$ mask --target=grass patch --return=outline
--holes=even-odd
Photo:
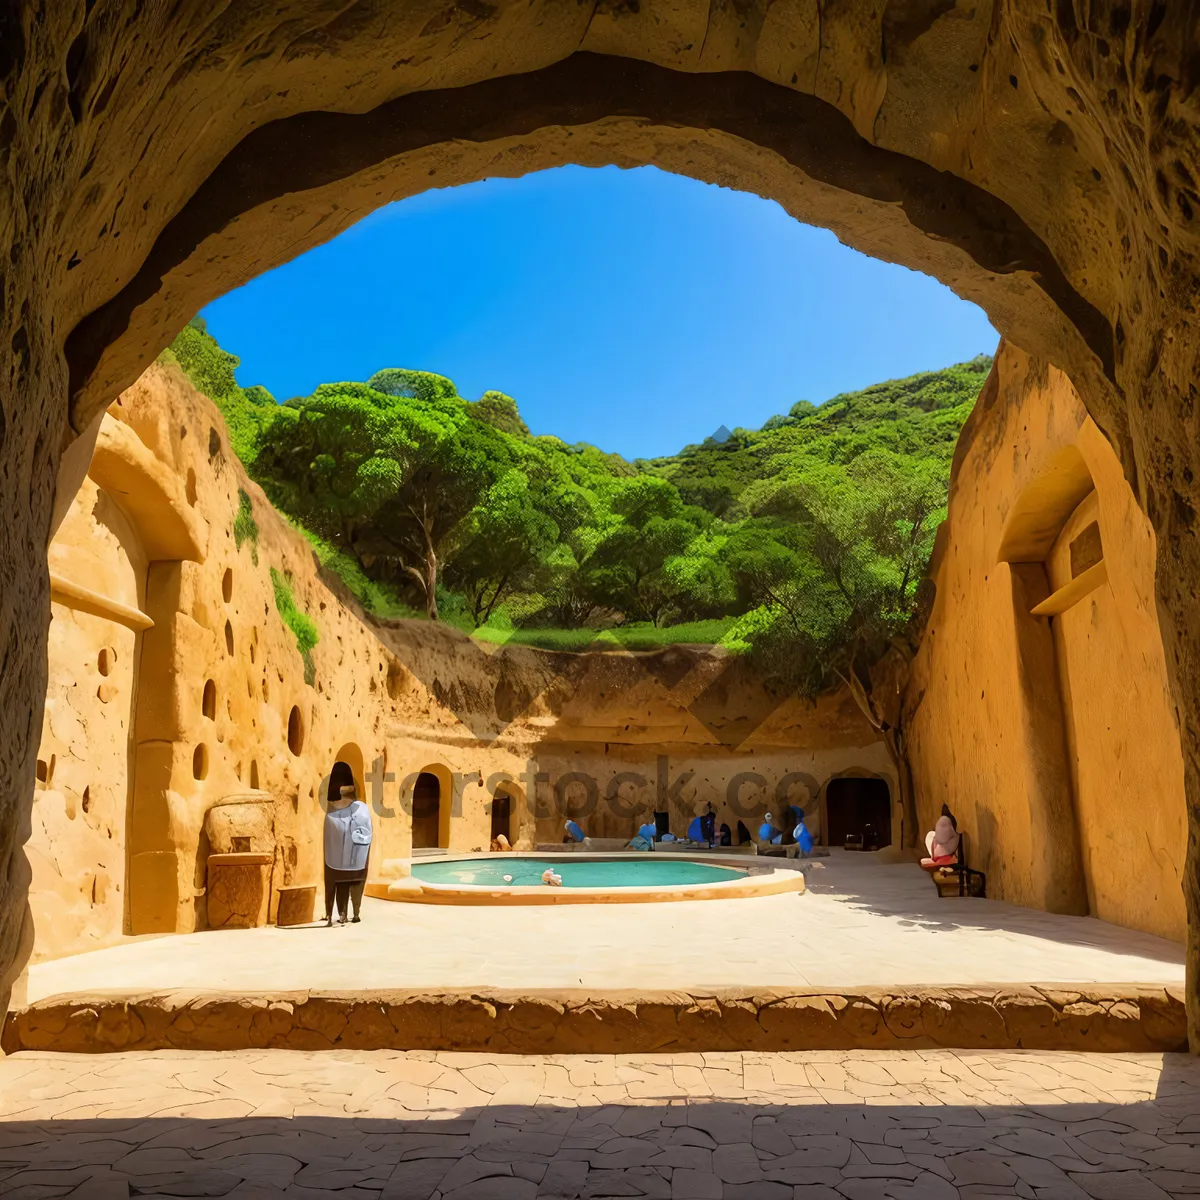
[[[277,608],[283,621],[296,638],[297,646],[303,660],[305,683],[311,686],[315,680],[315,665],[311,652],[320,639],[316,623],[296,605],[291,580],[273,566],[270,571]]]
[[[519,629],[485,626],[474,629],[472,636],[480,640],[499,644],[510,643],[563,652],[581,652],[589,650],[619,649],[633,651],[653,651],[672,644],[719,644],[735,622],[731,617],[685,623],[659,628],[649,623],[633,623],[605,630],[538,628]]]
[[[239,551],[244,543],[250,542],[253,565],[258,566],[258,553],[257,546],[259,534],[259,528],[255,519],[250,495],[243,489],[239,489],[239,504],[233,525],[233,533],[236,547]]]

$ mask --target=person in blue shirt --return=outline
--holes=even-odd
[[[568,819],[565,823],[564,827],[565,831],[564,842],[569,842],[582,843],[585,838],[584,830],[573,820]]]
[[[783,831],[774,826],[772,814],[768,812],[763,823],[759,828],[758,835],[760,841],[772,845],[782,845]]]
[[[814,841],[804,822],[804,810],[796,806],[790,806],[795,822],[793,830],[793,836],[800,849],[802,855],[809,855],[813,849]]]
[[[654,839],[656,832],[656,827],[652,822],[640,826],[636,834],[627,844],[626,848],[641,851],[654,851]]]

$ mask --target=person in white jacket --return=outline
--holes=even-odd
[[[352,902],[354,912],[352,922],[359,922],[373,830],[370,813],[365,801],[356,798],[355,787],[342,785],[337,801],[331,800],[324,824],[324,873],[326,925],[332,926],[335,901],[340,917],[339,924],[346,924]]]

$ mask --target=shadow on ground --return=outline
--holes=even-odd
[[[0,1191],[7,1200],[121,1200],[132,1196],[258,1198],[262,1200],[598,1200],[605,1197],[649,1197],[670,1200],[967,1200],[1019,1196],[1059,1200],[1149,1200],[1200,1193],[1200,1066],[1194,1058],[1164,1056],[1155,1098],[1127,1103],[1054,1103],[1015,1106],[958,1104],[733,1103],[698,1099],[582,1106],[538,1103],[436,1108],[403,1116],[256,1116],[237,1119],[202,1117],[206,1103],[194,1095],[196,1077],[220,1075],[220,1059],[179,1058],[179,1077],[191,1076],[192,1098],[176,1116],[123,1119],[8,1121],[0,1123]],[[1096,1078],[1112,1087],[1119,1064],[1094,1055]],[[79,1106],[104,1110],[104,1090],[77,1096]],[[1072,1057],[1074,1076],[1086,1077],[1088,1056]],[[1055,1072],[1044,1055],[1021,1070]],[[905,1069],[920,1072],[920,1057],[908,1056]],[[395,1110],[394,1096],[379,1107]]]
[[[846,862],[850,855],[834,854],[815,870],[811,862],[804,863],[807,888],[815,895],[836,897],[840,902],[868,914],[897,920],[899,926],[942,932],[969,930],[1008,932],[1057,944],[1080,946],[1112,953],[1135,954],[1145,959],[1175,965],[1183,963],[1183,944],[1089,917],[1050,916],[1042,911],[1003,902],[953,896],[939,899],[932,884],[914,863],[877,863],[868,854],[862,864]]]

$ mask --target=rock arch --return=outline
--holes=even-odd
[[[320,0],[296,0],[283,23],[270,9],[236,5],[216,19],[196,0],[116,21],[108,4],[15,10],[3,25],[0,220],[6,258],[0,325],[0,494],[14,518],[0,549],[0,575],[22,583],[0,597],[0,641],[8,648],[0,711],[30,714],[0,732],[1,857],[18,854],[36,754],[36,717],[46,685],[47,543],[59,457],[205,298],[268,265],[282,242],[263,233],[278,225],[295,250],[330,236],[366,209],[411,189],[565,161],[652,162],[770,195],[864,250],[929,270],[981,304],[1016,345],[1065,369],[1116,448],[1158,538],[1157,595],[1168,665],[1181,717],[1189,799],[1190,1017],[1200,1047],[1200,732],[1200,454],[1191,424],[1200,320],[1191,305],[1199,280],[1200,103],[1195,92],[1196,39],[1186,7],[1066,3],[1038,10],[1007,0],[969,7],[820,5],[803,0],[567,5],[548,0],[477,5],[359,3],[332,20]],[[240,209],[255,187],[237,148],[270,144],[294,120],[293,131],[354,123],[387,144],[354,162],[360,135],[317,164],[325,175]],[[0,873],[0,993],[18,965],[24,886],[20,869]],[[239,202],[218,214],[217,183]],[[87,454],[67,455],[77,481]],[[413,144],[394,142],[402,124]]]

